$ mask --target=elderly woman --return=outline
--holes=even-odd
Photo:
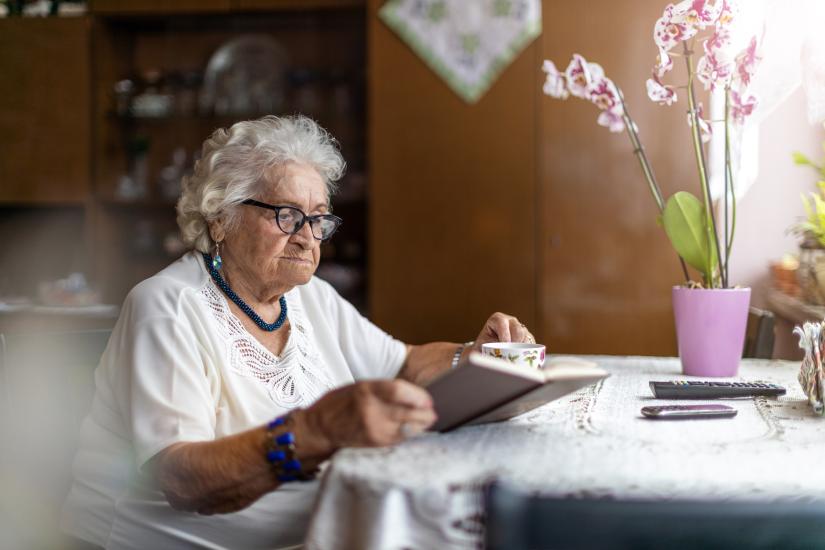
[[[177,204],[178,221],[184,242],[194,250],[130,291],[96,374],[96,394],[90,415],[84,424],[74,469],[76,477],[64,511],[64,529],[74,536],[105,548],[278,548],[301,544],[317,485],[311,481],[319,465],[342,447],[389,446],[427,428],[436,420],[430,397],[421,386],[454,363],[466,349],[454,343],[402,344],[365,319],[324,281],[313,277],[319,261],[321,242],[331,237],[342,221],[331,213],[330,197],[345,165],[333,139],[309,118],[265,118],[216,131],[204,144],[203,153]],[[532,339],[524,326],[513,316],[492,314],[472,346],[476,350],[485,342]]]

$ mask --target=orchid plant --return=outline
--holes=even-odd
[[[646,83],[648,98],[662,105],[672,105],[678,101],[677,88],[685,89],[687,99],[687,118],[703,196],[701,201],[690,192],[680,191],[665,200],[640,140],[638,127],[633,121],[621,91],[597,63],[588,62],[583,56],[575,53],[565,71],[559,71],[551,60],[544,61],[543,70],[546,74],[543,92],[559,100],[572,96],[590,101],[601,111],[596,122],[614,132],[627,132],[649,188],[660,212],[661,222],[671,243],[679,256],[685,280],[691,284],[686,264],[702,273],[702,284],[707,288],[727,288],[729,284],[729,261],[735,227],[735,200],[731,162],[731,133],[740,129],[745,120],[756,108],[757,100],[748,90],[760,57],[757,36],[752,37],[741,51],[735,53],[732,30],[740,11],[737,0],[685,0],[668,6],[654,26],[653,37],[659,52],[651,77]],[[724,169],[724,218],[721,232],[715,216],[704,143],[710,140],[712,126],[696,96],[696,80],[707,90],[725,93],[724,128],[725,146]],[[687,82],[681,87],[665,83],[664,78],[674,67],[674,58],[683,58],[687,71]],[[694,46],[702,45],[703,54],[694,65]]]

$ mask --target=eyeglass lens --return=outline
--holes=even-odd
[[[303,225],[305,219],[310,224],[311,230],[315,238],[323,240],[329,239],[338,227],[338,223],[335,218],[326,215],[309,217],[304,215],[300,210],[290,207],[281,207],[277,215],[276,220],[279,228],[286,233],[291,234],[297,233]]]

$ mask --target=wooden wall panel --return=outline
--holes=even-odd
[[[90,115],[89,20],[85,18],[0,18],[0,144],[0,202],[19,204],[46,203],[83,204],[89,193]]]
[[[672,286],[682,280],[679,264],[663,232],[656,224],[657,212],[626,134],[612,134],[596,124],[597,110],[580,99],[556,100],[543,96],[537,87],[541,125],[539,145],[541,212],[539,230],[541,316],[540,337],[552,350],[564,352],[674,355],[676,350],[670,298]],[[666,197],[681,188],[700,194],[694,159],[686,125],[686,101],[683,92],[677,104],[668,108],[654,104],[646,98],[645,85],[657,54],[652,38],[652,29],[664,6],[659,0],[591,0],[585,7],[577,0],[544,1],[542,54],[564,69],[575,51],[602,65],[609,76],[622,88]]]
[[[462,341],[474,338],[486,317],[496,309],[512,313],[531,325],[536,321],[536,100],[540,83],[538,45],[533,42],[503,73],[482,99],[472,106],[465,103],[388,28],[375,16],[381,0],[369,1],[368,44],[368,101],[370,208],[370,310],[376,323],[401,339],[413,343],[439,339]]]

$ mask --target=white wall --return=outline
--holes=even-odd
[[[758,178],[738,205],[736,234],[731,259],[731,283],[752,288],[752,305],[766,308],[766,292],[770,285],[769,262],[782,258],[783,254],[797,252],[797,237],[788,233],[788,228],[805,214],[799,194],[815,190],[817,176],[812,169],[795,165],[791,158],[792,151],[800,151],[820,163],[825,155],[822,148],[825,132],[821,126],[808,124],[804,92],[800,88],[782,104],[765,120],[760,129],[760,154]],[[777,317],[774,357],[786,359],[799,359],[801,351],[792,333],[793,323]]]
[[[731,282],[743,286],[749,286],[753,288],[752,305],[759,307],[765,306],[765,291],[770,286],[769,261],[780,259],[783,254],[797,251],[797,238],[787,232],[788,228],[804,214],[800,193],[815,190],[816,174],[809,168],[796,166],[791,159],[791,152],[799,151],[820,162],[824,155],[822,145],[825,135],[822,126],[810,125],[807,120],[804,92],[800,88],[773,112],[763,123],[760,129],[760,160],[758,178],[738,205],[736,234],[731,259]]]

